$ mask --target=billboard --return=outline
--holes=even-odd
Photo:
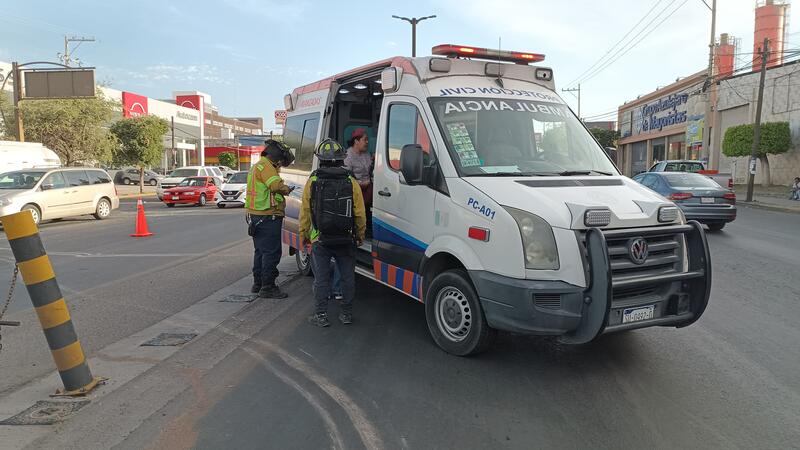
[[[148,114],[148,97],[128,92],[122,92],[123,117],[127,118],[145,116]]]
[[[30,99],[69,98],[80,98],[95,97],[94,69],[86,69],[68,69],[23,71],[24,87],[23,98]]]
[[[286,119],[287,115],[287,111],[285,110],[276,110],[274,113],[275,123],[281,125],[285,124]]]

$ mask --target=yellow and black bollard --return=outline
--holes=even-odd
[[[101,380],[92,376],[70,317],[67,305],[58,286],[53,269],[44,248],[35,223],[29,210],[1,217],[0,218],[12,251],[36,312],[64,386],[64,391],[58,395],[82,395],[93,389]]]

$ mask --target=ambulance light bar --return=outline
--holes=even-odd
[[[499,50],[448,44],[444,44],[433,47],[431,54],[452,57],[469,57],[479,59],[512,62],[520,64],[525,64],[544,61],[545,55],[542,54]]]

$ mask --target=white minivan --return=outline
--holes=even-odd
[[[298,217],[302,188],[317,163],[312,153],[318,142],[329,137],[345,143],[357,127],[366,129],[374,157],[374,194],[368,238],[358,253],[357,272],[423,303],[428,327],[435,342],[448,353],[465,356],[488,348],[497,330],[556,336],[564,343],[586,343],[605,333],[655,326],[685,327],[699,319],[708,304],[711,282],[711,265],[705,233],[697,222],[687,222],[674,204],[619,173],[613,162],[555,91],[552,69],[531,65],[544,59],[540,54],[491,50],[466,46],[443,45],[434,48],[432,57],[390,58],[297,88],[284,99],[288,112],[283,139],[296,153],[295,165],[281,170],[287,183],[299,186],[288,196],[283,238],[304,272],[310,271],[307,250],[298,248]]]

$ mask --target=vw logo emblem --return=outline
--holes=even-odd
[[[639,265],[643,264],[647,260],[649,253],[647,241],[644,238],[638,237],[631,239],[628,243],[628,251],[630,260],[635,264]]]

